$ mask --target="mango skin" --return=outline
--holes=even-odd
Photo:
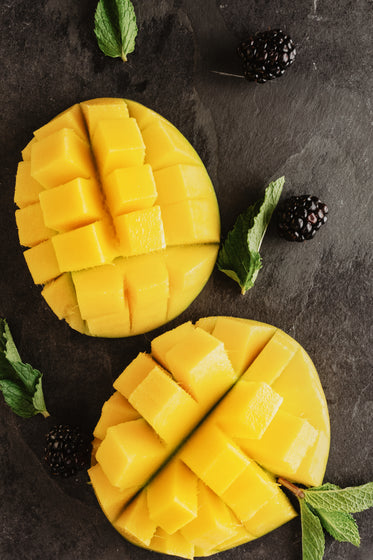
[[[26,247],[24,256],[34,283],[43,286],[42,295],[55,314],[81,333],[104,337],[125,337],[145,333],[173,319],[188,307],[205,285],[214,267],[220,240],[220,221],[217,200],[210,178],[196,151],[179,131],[162,116],[134,101],[114,98],[100,98],[77,103],[34,132],[34,137],[22,152],[22,159],[17,170],[14,200],[17,205],[16,218],[20,244]]]
[[[153,339],[150,354],[141,353],[127,366],[114,383],[115,393],[105,404],[95,432],[95,452],[89,473],[96,496],[106,516],[120,534],[137,546],[182,558],[206,557],[254,540],[294,518],[297,514],[276,481],[279,475],[308,487],[322,484],[330,446],[330,425],[327,405],[318,374],[308,354],[292,337],[271,325],[234,317],[206,317],[194,323],[187,322]],[[143,436],[139,445],[137,436],[142,430]],[[104,424],[106,435],[101,432]]]

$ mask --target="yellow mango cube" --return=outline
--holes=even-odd
[[[148,374],[145,378],[134,390],[129,397],[129,401],[134,408],[138,411],[153,428],[160,437],[169,445],[179,443],[182,438],[187,435],[200,418],[198,407],[196,403],[189,394],[184,391],[172,378],[170,374],[158,366],[155,366]]]
[[[59,232],[63,232],[78,228],[90,223],[97,221],[103,217],[104,213],[99,185],[95,179],[76,178],[66,184],[41,192],[39,197],[44,219],[44,223],[49,227]]]
[[[164,227],[166,242],[168,246],[198,243],[216,243],[220,237],[220,223],[219,216],[213,213],[212,209],[214,202],[210,200],[200,200],[194,199],[180,202],[161,207],[162,217]]]
[[[64,111],[54,118],[49,122],[34,132],[34,135],[38,141],[62,129],[71,129],[82,139],[86,142],[88,141],[87,133],[80,105],[76,104]]]
[[[112,173],[103,177],[102,181],[107,203],[113,216],[118,216],[125,213],[152,207],[157,198],[157,193],[151,166],[145,165],[115,169]]]
[[[194,557],[194,547],[192,543],[183,537],[179,532],[169,535],[159,527],[158,527],[154,536],[149,545],[149,549],[162,553],[192,560]]]
[[[232,436],[242,438],[260,439],[272,421],[278,410],[283,400],[268,384],[256,382],[248,382],[244,380],[239,380],[218,406],[213,413],[213,418],[224,431]]]
[[[99,420],[94,429],[93,433],[94,437],[103,440],[109,427],[125,422],[134,420],[140,418],[140,413],[132,407],[126,398],[121,395],[118,391],[115,391],[113,395],[104,403]]]
[[[95,98],[97,99],[88,100],[81,103],[80,106],[84,116],[90,136],[93,136],[98,123],[102,120],[107,120],[111,119],[115,120],[129,117],[127,106],[123,99],[111,98]]]
[[[88,334],[88,332],[85,321],[82,319],[79,308],[74,287],[71,278],[71,274],[63,273],[58,277],[45,285],[41,293],[46,302],[59,319],[64,319],[71,327],[80,332]]]
[[[260,439],[237,439],[240,446],[249,456],[269,470],[279,475],[284,476],[292,477],[299,467],[309,448],[315,443],[318,433],[307,420],[289,414],[280,410],[277,413]]]
[[[141,130],[145,129],[148,126],[156,121],[160,120],[168,124],[171,124],[166,119],[159,114],[145,106],[139,103],[129,99],[125,99],[126,104],[129,112],[129,116],[135,118]]]
[[[72,273],[73,282],[76,290],[77,298],[82,317],[85,319],[123,311],[126,305],[124,290],[124,281],[123,274],[118,268],[111,264],[109,264]],[[105,291],[101,288],[105,285]]]
[[[201,161],[194,149],[172,125],[158,119],[141,131],[146,148],[146,153],[145,162],[150,164],[154,170],[156,170],[174,165],[180,163],[200,165]]]
[[[198,489],[198,512],[197,517],[180,530],[181,534],[190,542],[203,551],[208,552],[233,537],[237,534],[237,524],[232,514],[222,500],[209,488],[199,480]]]
[[[198,327],[191,332],[181,341],[174,345],[166,354],[166,360],[170,370],[174,377],[181,385],[187,391],[201,404],[207,404],[213,401],[233,384],[237,377],[231,365],[222,343]],[[190,348],[193,348],[193,352],[190,352]]]
[[[223,495],[227,489],[241,473],[247,469],[250,461],[234,442],[217,427],[211,422],[205,421],[183,446],[179,453],[180,457],[191,470],[208,486],[219,496]]]
[[[55,231],[45,225],[41,208],[40,203],[34,203],[36,204],[31,204],[23,208],[16,210],[15,215],[19,239],[21,245],[29,247],[33,247],[38,244],[52,237],[55,233]]]
[[[214,549],[205,553],[202,549],[196,549],[196,555],[201,556],[207,556],[236,547],[251,541],[257,538],[249,533],[247,529],[243,526],[236,517],[236,534],[223,542]]]
[[[134,259],[128,259],[125,270],[127,288],[132,321],[131,325],[132,333],[136,334],[150,330],[164,323],[167,317],[167,308],[169,293],[169,288],[168,273],[163,258],[158,254],[141,255]]]
[[[328,410],[325,406],[325,398],[314,364],[304,349],[299,349],[273,384],[272,388],[284,398],[283,410],[291,414],[305,418],[317,429],[324,431],[328,436],[330,431]]]
[[[120,533],[131,541],[142,546],[148,546],[150,543],[155,533],[157,526],[155,522],[150,518],[147,504],[146,493],[142,491],[129,505],[123,512],[116,521],[114,525],[115,527]]]
[[[114,218],[114,224],[116,232],[120,242],[120,251],[123,256],[131,256],[144,254],[163,249],[166,245],[162,219],[159,205],[140,210],[121,215]]]
[[[223,342],[234,369],[239,373],[243,373],[262,350],[273,335],[276,329],[271,326],[248,320],[244,322],[233,317],[218,317],[211,332],[212,335]]]
[[[114,382],[113,387],[128,399],[136,388],[157,365],[150,355],[145,353],[139,353],[137,357],[133,360],[129,364]]]
[[[277,330],[268,343],[249,367],[243,375],[243,379],[250,381],[262,381],[271,385],[280,375],[295,354],[299,347],[296,342],[282,331]]]
[[[169,276],[169,286],[170,292],[168,306],[168,319],[170,320],[180,314],[188,305],[190,300],[194,300],[201,291],[209,278],[214,266],[216,259],[219,245],[207,244],[181,247],[170,247],[166,249],[165,256],[165,261]]]
[[[61,272],[60,271],[51,239],[49,239],[25,251],[23,254],[32,277],[35,284],[44,284],[59,276]]]
[[[196,326],[200,327],[201,328],[210,334],[212,334],[212,332],[216,324],[218,317],[203,317],[196,321]]]
[[[255,515],[276,493],[277,487],[268,474],[258,465],[255,462],[248,459],[246,467],[235,479],[232,483],[221,496],[223,500],[232,510],[243,523]]]
[[[76,313],[81,318],[74,286],[70,274],[65,273],[45,285],[42,291],[42,295],[48,304],[60,320]]]
[[[94,154],[97,162],[99,171],[102,177],[112,172],[117,168],[136,166],[140,166],[144,163],[145,151],[145,146],[139,129],[135,119],[132,118],[99,120],[91,140]]]
[[[23,161],[30,161],[31,159],[31,152],[32,146],[37,140],[34,136],[28,143],[22,151],[22,153],[21,151]]]
[[[88,178],[95,177],[95,171],[91,156],[89,144],[83,140],[76,134],[74,130],[67,128],[63,128],[40,140],[34,143],[31,150],[31,175],[36,180],[45,188],[51,188],[68,182],[78,177]]]
[[[327,461],[329,451],[330,439],[329,434],[322,431],[320,431],[314,444],[309,448],[295,473],[292,476],[292,480],[308,486],[320,486],[322,483]]]
[[[22,161],[18,163],[14,197],[14,201],[20,209],[21,208],[39,202],[39,193],[44,190],[43,186],[31,176],[31,165],[30,161]]]
[[[189,199],[198,198],[209,198],[214,193],[211,181],[206,171],[203,167],[196,165],[177,164],[169,167],[162,168],[154,172],[154,178],[158,195],[157,204],[164,206]]]
[[[116,519],[130,498],[135,494],[138,489],[137,487],[122,491],[112,485],[105,475],[99,464],[96,464],[88,470],[88,472],[91,482],[100,505],[108,519],[112,522]]]
[[[157,361],[169,370],[170,367],[167,361],[167,354],[170,349],[178,343],[183,341],[187,335],[194,331],[194,325],[189,321],[179,326],[164,333],[155,338],[152,339],[151,346],[152,354]]]
[[[111,484],[123,490],[143,483],[160,465],[165,456],[166,450],[154,432],[142,418],[122,423],[108,428],[105,437],[97,451],[96,458],[106,476]]]
[[[87,318],[87,323],[89,334],[92,336],[113,338],[114,337],[130,336],[131,332],[131,322],[128,302],[125,298],[122,310],[113,313]]]
[[[278,487],[277,490],[272,498],[262,507],[248,520],[244,524],[247,530],[256,537],[259,537],[277,528],[297,516],[296,512],[283,492]]]
[[[198,507],[197,498],[197,486],[198,480],[197,476],[193,473],[178,459],[175,458],[166,465],[158,476],[150,482],[146,490],[148,509],[149,507],[149,517],[168,534],[173,534],[197,517],[197,511]]]
[[[98,221],[91,224],[63,233],[53,236],[52,240],[60,269],[64,272],[79,270],[104,264],[112,261],[116,255],[112,235],[106,224],[102,221]]]

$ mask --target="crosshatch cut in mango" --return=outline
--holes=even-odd
[[[252,541],[293,519],[297,514],[276,479],[280,476],[307,486],[317,486],[322,483],[329,451],[330,435],[328,408],[317,372],[309,356],[295,340],[279,329],[256,321],[231,317],[205,317],[193,324],[189,321],[152,339],[150,353],[140,353],[123,371],[114,383],[114,393],[104,404],[94,432],[94,452],[89,475],[100,506],[115,529],[130,542],[144,548],[183,558],[205,557]]]
[[[52,311],[76,330],[92,336],[124,337],[145,333],[175,318],[196,298],[206,283],[214,267],[220,240],[220,221],[216,195],[207,171],[195,150],[181,133],[162,116],[135,101],[113,98],[98,98],[75,104],[35,131],[32,139],[24,149],[17,169],[14,199],[17,206],[16,219],[20,244],[26,248],[25,260],[35,284],[43,284],[42,294]],[[61,299],[72,302],[70,306],[61,305]]]

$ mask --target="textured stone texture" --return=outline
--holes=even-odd
[[[126,65],[101,54],[95,42],[92,23],[96,0],[37,0],[5,0],[0,4],[1,102],[0,236],[1,242],[0,315],[7,317],[23,358],[44,372],[45,399],[56,420],[80,423],[91,431],[111,390],[112,381],[138,352],[147,348],[152,336],[183,321],[211,314],[231,314],[273,323],[298,339],[309,352],[318,369],[330,407],[332,444],[326,479],[346,487],[373,480],[372,441],[373,406],[370,329],[372,312],[371,178],[373,174],[372,147],[372,1],[264,0],[184,0],[134,1],[140,27],[136,49]],[[269,178],[286,174],[286,194],[310,192],[319,195],[330,207],[330,220],[309,244],[291,244],[279,239],[272,224],[262,246],[264,266],[253,289],[243,297],[233,282],[216,270],[199,298],[175,322],[149,335],[120,340],[93,339],[77,334],[55,318],[40,296],[26,268],[18,242],[14,218],[13,191],[17,161],[33,130],[77,101],[100,96],[125,96],[154,108],[179,127],[197,148],[214,181],[221,209],[223,235],[232,226],[238,213],[260,195]],[[19,420],[0,401],[0,559],[5,560],[117,560],[155,560],[163,557],[134,547],[119,536],[104,519],[84,475],[72,480],[51,480],[42,463],[43,435],[49,424],[41,418]],[[297,61],[284,77],[264,85],[249,84],[243,80],[219,76],[210,71],[241,72],[234,48],[249,33],[270,27],[283,27],[298,43]],[[265,537],[218,557],[227,560],[285,558],[289,560],[301,559],[301,533],[298,519]],[[370,560],[373,556],[372,511],[357,515],[363,543],[360,549],[327,539],[325,559]]]

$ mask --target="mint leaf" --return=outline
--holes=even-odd
[[[42,388],[42,375],[41,375],[36,385],[34,393],[32,399],[32,403],[34,407],[35,411],[45,415],[44,411],[46,411],[46,407]]]
[[[351,514],[338,511],[327,512],[319,509],[316,512],[325,530],[336,540],[342,542],[349,542],[358,547],[360,546],[360,537],[357,523]]]
[[[35,414],[35,410],[32,402],[32,398],[16,383],[10,380],[2,379],[0,382],[0,389],[3,395],[5,401],[12,409],[16,414],[27,419]]]
[[[22,362],[15,344],[11,335],[9,327],[5,319],[0,319],[0,390],[2,393],[5,401],[17,415],[27,418],[39,413],[49,417],[49,414],[46,409],[42,388],[42,374],[30,365]]]
[[[5,319],[1,318],[0,320],[1,326],[0,325],[1,333],[0,339],[1,341],[1,349],[4,353],[7,360],[12,361],[21,361],[21,359],[15,344],[12,337],[9,327]]]
[[[314,508],[323,510],[329,512],[336,511],[348,513],[356,513],[367,509],[373,506],[373,481],[356,487],[348,487],[344,489],[336,488],[315,488],[311,491],[307,490],[304,492],[305,496],[305,501]]]
[[[36,389],[36,385],[41,377],[41,373],[30,365],[20,361],[18,362],[10,362],[19,379],[23,384],[26,391],[31,395],[33,395]]]
[[[111,57],[121,57],[125,62],[127,59],[127,55],[135,50],[135,41],[138,31],[135,11],[131,0],[100,0],[97,6],[95,14],[95,26],[94,31],[98,42],[98,46],[105,55]]]
[[[299,499],[301,515],[302,537],[302,546],[303,560],[322,560],[325,548],[325,539],[323,529],[319,518],[312,512],[303,499]]]
[[[286,179],[282,177],[271,183],[266,189],[263,197],[238,217],[233,228],[228,234],[226,239],[219,252],[217,263],[218,269],[226,274],[240,285],[243,294],[252,287],[262,266],[262,261],[259,252],[263,238],[274,210],[278,203]]]

